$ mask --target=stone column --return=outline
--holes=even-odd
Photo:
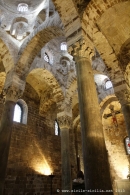
[[[8,87],[8,89],[6,90],[4,107],[1,119],[0,126],[0,195],[4,194],[3,193],[4,187],[4,183],[6,175],[6,171],[8,159],[9,150],[10,146],[11,135],[12,131],[13,119],[14,109],[16,102],[18,98],[19,92],[15,89],[12,87]]]
[[[63,113],[59,113],[57,116],[58,122],[60,127],[61,137],[61,154],[62,170],[62,190],[71,190],[71,183],[72,185],[71,176],[71,170],[70,155],[69,138],[69,130],[71,122],[71,117],[67,114],[64,112]],[[66,195],[70,195],[72,193],[65,192],[62,194]]]
[[[130,92],[125,86],[124,89],[119,89],[121,90],[117,91],[116,88],[114,88],[115,92],[115,94],[117,97],[121,105],[121,108],[123,113],[126,126],[126,129],[129,137],[130,139]]]
[[[4,106],[4,110],[2,115],[0,127],[0,195],[4,194],[3,193],[4,185],[4,180],[5,180],[7,164],[9,151],[11,135],[12,131],[13,117],[15,102],[11,101],[6,101]]]
[[[108,157],[107,153],[104,139],[103,130],[99,107],[98,100],[94,78],[93,72],[91,64],[88,53],[91,53],[91,50],[88,48],[87,52],[83,52],[87,49],[83,45],[84,49],[83,51],[81,46],[76,51],[75,56],[77,75],[78,90],[79,102],[80,115],[82,135],[82,142],[83,154],[84,166],[85,180],[85,184],[86,190],[91,190],[90,194],[92,195],[99,194],[107,194],[106,190],[112,190],[111,180],[110,177],[108,161]],[[101,190],[105,191],[101,193],[100,190]],[[85,193],[89,195],[89,192]],[[114,194],[109,192],[108,194]]]

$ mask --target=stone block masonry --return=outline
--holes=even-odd
[[[57,189],[61,189],[61,143],[60,136],[55,136],[54,131],[54,127],[55,115],[51,116],[50,121],[47,117],[39,116],[39,109],[38,111],[39,106],[34,103],[26,101],[28,106],[28,121],[27,125],[26,125],[20,123],[14,122],[11,140],[11,142],[8,160],[7,170],[4,191],[4,195],[49,195],[51,188],[51,183],[50,179],[48,175],[52,173],[55,175],[52,185],[53,194],[57,194]],[[1,103],[0,108],[1,112],[3,106]]]

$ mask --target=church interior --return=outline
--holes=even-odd
[[[0,0],[0,195],[68,195],[72,194],[72,182],[76,177],[78,171],[82,170],[84,174],[85,188],[85,195],[89,194],[93,195],[97,194],[130,195],[130,118],[129,120],[130,113],[130,0],[30,0]]]

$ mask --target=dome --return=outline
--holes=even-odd
[[[18,5],[20,4],[24,4],[28,6],[28,11],[31,12],[32,12],[38,9],[41,5],[42,3],[43,7],[45,4],[46,6],[47,0],[41,0],[35,1],[37,0],[30,0],[32,1],[28,0],[22,0],[24,1],[20,0],[15,1],[17,0],[10,0],[12,1],[8,0],[1,0],[1,2],[5,8],[9,9],[9,10],[14,12],[18,12]]]

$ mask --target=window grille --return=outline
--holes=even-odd
[[[67,51],[67,46],[66,42],[63,42],[63,44],[62,42],[60,47],[62,51]]]
[[[28,5],[25,3],[22,3],[18,4],[17,10],[20,12],[27,12],[28,10]]]

